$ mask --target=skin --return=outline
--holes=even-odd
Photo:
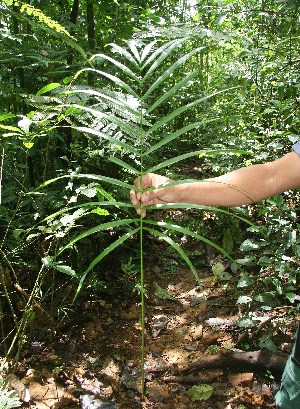
[[[145,207],[155,204],[176,203],[185,203],[198,204],[212,206],[238,206],[246,204],[251,204],[272,196],[300,186],[300,158],[294,151],[276,160],[271,162],[243,167],[215,178],[211,178],[200,181],[179,184],[171,186],[163,186],[173,181],[161,175],[150,173],[145,175],[141,178],[137,178],[134,182],[135,189],[131,189],[130,198],[133,205],[138,206],[136,210],[139,215],[142,211],[142,216],[145,217],[146,213]]]

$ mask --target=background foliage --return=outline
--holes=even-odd
[[[109,120],[118,115],[124,123],[136,124],[138,120],[133,112],[124,111],[124,105],[136,108],[134,97],[130,100],[121,83],[111,87],[112,74],[125,81],[121,66],[112,68],[109,60],[102,57],[103,53],[123,63],[127,56],[117,54],[118,48],[108,45],[112,43],[125,47],[131,39],[144,46],[155,40],[161,45],[168,41],[185,38],[173,56],[157,69],[157,76],[162,75],[177,60],[200,46],[201,52],[195,53],[154,90],[148,104],[154,103],[187,74],[200,70],[164,103],[152,109],[151,119],[158,120],[202,97],[204,102],[193,106],[149,136],[147,144],[151,146],[189,124],[199,122],[199,126],[171,141],[149,158],[148,168],[169,158],[195,150],[210,149],[215,151],[241,149],[250,153],[244,155],[215,153],[173,164],[163,170],[169,177],[202,178],[223,173],[237,167],[276,158],[291,149],[291,144],[299,139],[299,9],[297,1],[234,1],[188,2],[114,1],[75,0],[29,3],[2,1],[0,5],[0,142],[0,208],[2,311],[3,317],[14,317],[16,340],[26,331],[26,324],[34,319],[29,308],[37,301],[52,318],[54,328],[70,313],[70,306],[82,274],[95,256],[125,233],[127,228],[119,225],[117,220],[130,217],[132,212],[124,207],[88,206],[92,202],[128,202],[128,188],[134,176],[129,166],[140,167],[139,142],[130,141],[135,150],[128,150],[118,122]],[[259,232],[241,220],[219,211],[209,216],[197,213],[183,215],[177,223],[205,236],[224,249],[244,267],[237,285],[237,298],[252,285],[255,296],[245,300],[269,309],[286,301],[294,305],[298,297],[299,224],[297,213],[299,194],[295,192],[288,192],[255,205],[230,209],[231,213],[250,220],[260,228]],[[52,256],[64,245],[98,223],[100,219],[104,222],[115,223],[115,229],[103,229],[71,246],[62,258],[53,262]],[[105,287],[105,264],[84,283],[95,293]],[[23,325],[17,318],[16,292],[27,294],[28,308]],[[72,280],[76,284],[70,296],[62,299],[59,308],[54,312],[51,303],[61,287],[66,288]],[[132,257],[137,256],[132,249],[127,259],[123,253],[118,255],[125,275],[135,274]],[[117,186],[103,183],[98,180],[77,178],[79,174],[101,175],[125,183]],[[121,168],[110,158],[120,158],[129,165]],[[166,229],[170,237],[178,236],[179,232]],[[258,271],[264,279],[254,280]],[[251,321],[251,307],[247,311]],[[10,349],[3,343],[3,351]],[[56,183],[45,183],[55,178]]]

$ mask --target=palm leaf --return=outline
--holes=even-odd
[[[86,127],[74,127],[72,128],[80,132],[86,133],[97,136],[97,137],[105,139],[110,142],[132,153],[136,154],[136,148],[132,146],[127,143],[115,138],[108,135],[100,131],[98,131],[94,129]]]
[[[147,210],[160,209],[180,209],[187,210],[194,209],[208,211],[215,213],[221,213],[226,214],[232,217],[234,217],[242,221],[250,226],[257,231],[262,235],[265,236],[265,234],[262,229],[261,229],[249,220],[236,214],[233,214],[227,210],[219,207],[210,206],[193,204],[187,203],[170,203],[166,204],[158,204],[145,207]],[[192,181],[184,180],[183,183],[189,183]],[[181,181],[178,181],[172,185],[181,183]],[[172,183],[164,185],[164,187],[171,185]],[[205,183],[205,181],[202,182]]]
[[[139,52],[137,48],[137,42],[134,40],[129,40],[127,43],[130,49],[130,50],[136,59],[139,64],[141,63],[141,57]]]
[[[148,56],[151,51],[153,47],[157,42],[157,40],[155,40],[151,42],[145,46],[142,52],[141,56],[140,61],[143,62],[147,56]]]
[[[209,245],[217,250],[227,258],[233,262],[235,262],[234,261],[230,255],[221,247],[217,245],[217,244],[203,236],[196,233],[188,229],[181,226],[170,223],[155,221],[145,219],[144,223],[155,225],[164,228],[170,229],[195,238],[198,240],[203,242]]]
[[[215,119],[193,123],[186,126],[180,129],[175,132],[168,135],[161,140],[157,143],[149,148],[148,150],[144,152],[144,156],[147,156],[155,151],[183,134],[188,132],[193,129],[196,129],[208,123],[216,121],[220,119],[221,118],[217,118]]]
[[[113,43],[108,44],[112,47],[112,51],[115,52],[116,52],[123,56],[139,70],[139,65],[130,52],[126,49],[114,43]]]
[[[126,233],[114,242],[112,243],[93,260],[88,267],[84,272],[80,280],[76,293],[73,300],[74,303],[76,299],[81,290],[87,275],[101,260],[116,248],[139,231],[140,227],[137,228],[127,233]]]
[[[124,99],[120,99],[120,96],[116,94],[115,97],[112,93],[109,95],[103,91],[98,91],[91,89],[75,89],[71,91],[68,91],[68,94],[72,93],[75,94],[79,94],[81,93],[89,95],[98,97],[99,99],[104,100],[103,99],[110,103],[111,103],[112,106],[116,106],[120,109],[121,113],[123,111],[125,115],[129,113],[132,114],[133,118],[136,118],[135,121],[140,123],[141,119],[143,120],[143,125],[144,125],[150,126],[151,124],[144,119],[146,118],[141,118],[141,114],[140,110],[135,109],[130,106],[130,102],[124,101]]]
[[[222,151],[208,149],[206,150],[202,150],[190,152],[180,155],[177,156],[160,163],[149,169],[147,169],[147,173],[151,173],[155,172],[160,169],[164,168],[191,157],[200,155],[204,155],[208,153],[221,153]],[[229,152],[239,154],[249,154],[249,152],[240,150],[225,150],[222,152],[226,153]]]
[[[197,100],[183,106],[181,106],[169,114],[167,115],[157,122],[148,130],[146,135],[149,135],[161,127],[165,125],[176,117],[188,110],[205,101],[208,99],[213,97],[221,93],[226,92],[236,87],[232,87],[232,88],[225,89],[223,90],[217,91],[207,96],[201,98]]]
[[[141,172],[140,171],[128,164],[122,160],[118,158],[111,156],[109,160],[114,163],[132,172],[136,175],[137,175]]]
[[[146,110],[147,115],[148,114],[168,99],[169,97],[174,95],[176,91],[177,91],[182,87],[184,86],[195,77],[198,75],[199,71],[195,71],[191,73],[190,73],[184,78],[173,86],[170,90],[166,92],[152,105]]]
[[[180,58],[174,63],[166,70],[163,73],[160,77],[156,79],[156,80],[144,95],[143,94],[142,100],[145,100],[154,90],[158,88],[158,86],[168,78],[179,66],[185,62],[192,56],[198,52],[202,51],[202,50],[207,47],[202,46],[195,49],[190,52],[190,53],[186,54]],[[142,82],[144,82],[148,77],[148,72],[143,78]]]
[[[100,53],[101,54],[97,54],[91,57],[91,61],[96,58],[99,58],[104,59],[110,62],[120,69],[122,72],[134,80],[138,85],[140,82],[140,78],[129,68],[127,66],[107,55]]]
[[[143,65],[142,64],[141,69],[144,70],[149,64],[153,62],[152,66],[148,69],[147,76],[148,77],[153,74],[156,70],[165,60],[169,55],[185,41],[188,39],[186,38],[182,38],[180,39],[176,39],[171,41],[164,44],[153,52]],[[144,76],[143,80],[144,82],[146,78]]]
[[[138,99],[139,99],[139,97],[136,93],[131,87],[118,77],[103,71],[97,70],[93,68],[84,68],[76,73],[74,77],[74,79],[75,79],[81,74],[88,71],[91,71],[96,73],[111,80],[114,84],[123,89],[131,95]]]
[[[77,242],[82,239],[99,232],[110,228],[121,227],[119,226],[129,225],[138,221],[140,220],[136,218],[134,219],[124,219],[103,223],[99,225],[89,229],[86,231],[77,236],[57,252],[56,257],[59,255],[68,248],[71,247]]]
[[[83,111],[87,112],[96,117],[106,119],[109,123],[113,123],[117,125],[125,132],[130,136],[135,136],[133,137],[139,138],[141,133],[139,128],[129,124],[128,122],[117,117],[111,113],[109,114],[100,111],[84,106],[77,104],[71,104],[73,105],[66,104],[65,107],[73,107]]]
[[[154,229],[147,227],[144,226],[143,229],[150,232],[153,235],[159,237],[165,241],[174,248],[189,267],[192,272],[193,273],[196,280],[196,281],[202,290],[203,288],[197,272],[195,268],[190,260],[188,256],[181,247],[168,236]]]
[[[44,187],[61,179],[67,178],[72,179],[79,178],[83,178],[95,180],[101,182],[105,182],[114,185],[130,189],[133,187],[127,183],[120,180],[100,175],[88,174],[71,174],[69,175],[64,175],[54,178],[43,183],[37,187],[37,189],[44,188]]]

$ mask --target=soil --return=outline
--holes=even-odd
[[[111,256],[104,266],[97,266],[98,281],[105,279],[105,284],[97,294],[86,286],[76,303],[76,311],[69,311],[59,328],[50,336],[50,323],[42,316],[43,326],[38,319],[38,310],[32,332],[22,351],[17,370],[10,378],[10,388],[15,389],[23,403],[23,407],[43,409],[55,408],[110,409],[219,409],[274,408],[274,394],[278,388],[281,368],[275,376],[265,369],[240,365],[217,364],[204,368],[192,365],[203,357],[224,356],[234,350],[257,350],[260,342],[271,333],[279,352],[282,344],[292,343],[292,331],[278,329],[277,318],[284,314],[284,309],[276,309],[270,312],[256,310],[256,319],[260,324],[259,331],[239,326],[239,320],[245,313],[245,304],[239,306],[235,303],[239,295],[234,285],[236,272],[231,271],[229,264],[208,248],[184,237],[177,237],[178,243],[192,258],[199,272],[203,289],[199,286],[190,270],[168,246],[159,240],[148,238],[145,248],[145,281],[146,285],[145,312],[145,386],[141,380],[141,351],[142,333],[140,295],[133,291],[138,282],[134,269],[134,249],[137,245],[136,238],[119,252]],[[230,287],[228,281],[218,279],[212,272],[212,260],[218,260],[231,275]],[[191,395],[196,386],[204,385],[210,397],[201,394]],[[123,274],[131,256],[130,274]],[[65,295],[69,289],[64,288]],[[142,397],[143,385],[145,392]]]

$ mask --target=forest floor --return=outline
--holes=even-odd
[[[145,362],[146,390],[145,397],[141,400],[141,307],[138,294],[132,291],[135,275],[124,276],[119,258],[124,258],[124,254],[114,254],[105,268],[106,287],[95,296],[86,289],[80,294],[75,312],[70,314],[51,341],[49,334],[49,324],[46,319],[42,325],[37,319],[32,338],[23,349],[17,370],[10,383],[24,401],[23,407],[42,409],[56,408],[109,409],[217,409],[274,408],[274,394],[278,388],[282,367],[282,360],[273,374],[268,368],[268,362],[253,363],[238,359],[230,354],[234,351],[259,351],[258,343],[271,333],[281,358],[285,359],[288,355],[281,355],[281,344],[292,342],[293,328],[280,331],[275,325],[276,315],[281,316],[285,311],[279,308],[271,312],[259,311],[253,312],[259,324],[253,331],[238,326],[238,320],[246,312],[236,304],[237,293],[231,280],[230,288],[224,281],[215,280],[209,260],[199,269],[203,290],[198,286],[192,273],[163,242],[148,238],[145,259],[145,280],[147,292],[145,313],[146,321]],[[181,245],[194,261],[203,257],[200,243],[183,239]],[[213,394],[205,401],[203,393],[192,395],[194,385],[207,385]],[[128,246],[137,245],[135,241]]]

